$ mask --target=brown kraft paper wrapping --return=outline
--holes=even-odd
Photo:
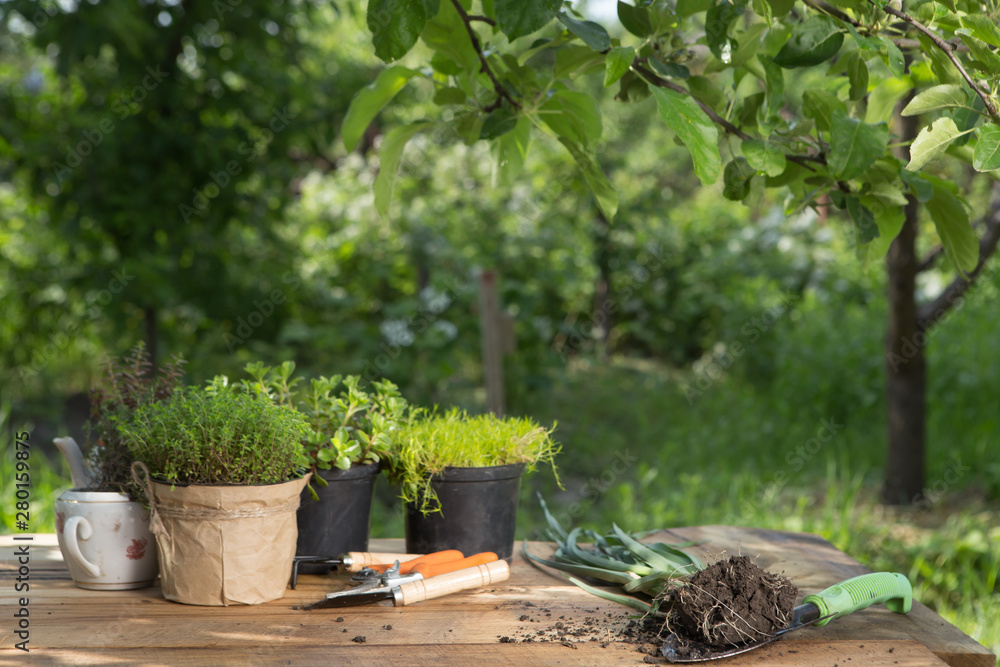
[[[308,481],[307,477],[278,484],[254,486],[176,486],[152,481],[151,526],[160,550],[162,592],[166,599],[182,603],[204,605],[258,604],[282,598],[289,580],[297,541],[296,511],[301,493]]]

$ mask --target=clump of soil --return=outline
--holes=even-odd
[[[670,626],[681,644],[688,643],[700,644],[708,648],[721,649],[739,646],[772,638],[777,631],[786,628],[791,620],[798,590],[785,577],[765,571],[757,566],[747,556],[734,556],[726,560],[721,560],[694,575],[673,594]]]

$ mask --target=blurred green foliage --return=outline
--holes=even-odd
[[[12,19],[14,10],[39,10],[34,2],[11,1],[0,12],[0,391],[41,449],[42,432],[69,427],[64,397],[89,389],[103,354],[117,356],[155,330],[160,358],[182,352],[196,384],[222,373],[238,378],[247,362],[293,359],[307,374],[388,377],[413,401],[482,410],[477,278],[483,268],[498,271],[502,305],[513,321],[517,349],[504,360],[511,411],[558,426],[565,493],[535,475],[523,490],[521,532],[529,537],[541,518],[530,492],[541,487],[557,509],[595,527],[615,521],[630,530],[721,521],[818,532],[867,563],[904,571],[920,581],[922,598],[982,641],[1000,646],[995,588],[986,575],[996,566],[995,525],[1000,468],[993,460],[1000,358],[992,352],[996,275],[967,296],[967,304],[933,332],[930,347],[929,480],[943,479],[955,457],[977,463],[940,500],[973,493],[984,505],[959,507],[923,532],[885,527],[914,525],[935,514],[877,515],[871,489],[880,476],[885,438],[883,359],[884,277],[858,263],[850,221],[808,212],[785,218],[785,204],[759,194],[748,206],[722,198],[722,185],[701,189],[683,150],[655,116],[653,99],[617,106],[595,88],[604,119],[602,165],[620,196],[615,223],[605,224],[571,157],[555,141],[536,140],[515,183],[495,174],[496,159],[485,145],[466,146],[446,121],[411,140],[402,156],[389,223],[377,215],[371,187],[378,171],[379,126],[373,126],[349,154],[335,135],[352,95],[377,72],[356,7],[293,2],[239,7],[218,17],[214,4],[80,3],[77,17],[58,10],[33,32]],[[35,490],[36,529],[51,529],[51,502],[68,480],[39,455]],[[417,88],[404,90],[382,115],[391,124],[421,121],[430,98]],[[396,494],[379,480],[375,535],[402,534]],[[54,165],[99,132],[102,139],[78,165],[57,178]],[[795,454],[816,436],[822,420],[844,425],[818,451]],[[922,295],[934,294],[951,272],[944,262],[920,278]],[[222,171],[231,179],[202,211],[193,200]],[[265,142],[260,131],[286,105],[295,118]],[[178,63],[160,85],[145,90],[146,67]],[[984,210],[986,185],[973,182],[966,192],[976,211]],[[925,249],[936,238],[927,220]],[[810,84],[789,76],[788,87]]]

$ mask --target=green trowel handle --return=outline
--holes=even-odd
[[[904,575],[897,573],[881,572],[862,575],[839,583],[817,594],[808,595],[803,603],[812,603],[819,609],[820,617],[831,616],[816,623],[815,626],[822,626],[835,618],[839,618],[879,603],[885,603],[890,610],[899,613],[908,613],[912,605],[912,586]]]

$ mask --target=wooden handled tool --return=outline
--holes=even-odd
[[[494,559],[494,561],[431,577],[407,583],[393,589],[392,593],[395,606],[402,606],[451,594],[457,592],[506,581],[510,577],[509,567],[506,561]]]
[[[434,562],[449,556],[439,552],[414,565],[409,574],[400,574],[400,564],[396,563],[385,572],[380,573],[367,569],[351,578],[356,588],[327,594],[324,599],[301,608],[308,609],[355,606],[383,600],[392,600],[395,606],[402,606],[464,590],[506,580],[509,576],[509,567],[505,561],[498,561],[496,553],[486,552],[465,558]]]
[[[430,564],[443,563],[460,560],[464,558],[462,552],[455,550],[445,550],[421,556],[417,556],[404,562],[400,559],[394,559],[387,562],[383,561],[377,564],[370,564],[368,567],[376,572],[384,572],[392,567],[394,561],[399,561],[400,565],[399,574],[408,574],[412,572],[416,566],[423,564]],[[380,556],[383,554],[372,554]]]

